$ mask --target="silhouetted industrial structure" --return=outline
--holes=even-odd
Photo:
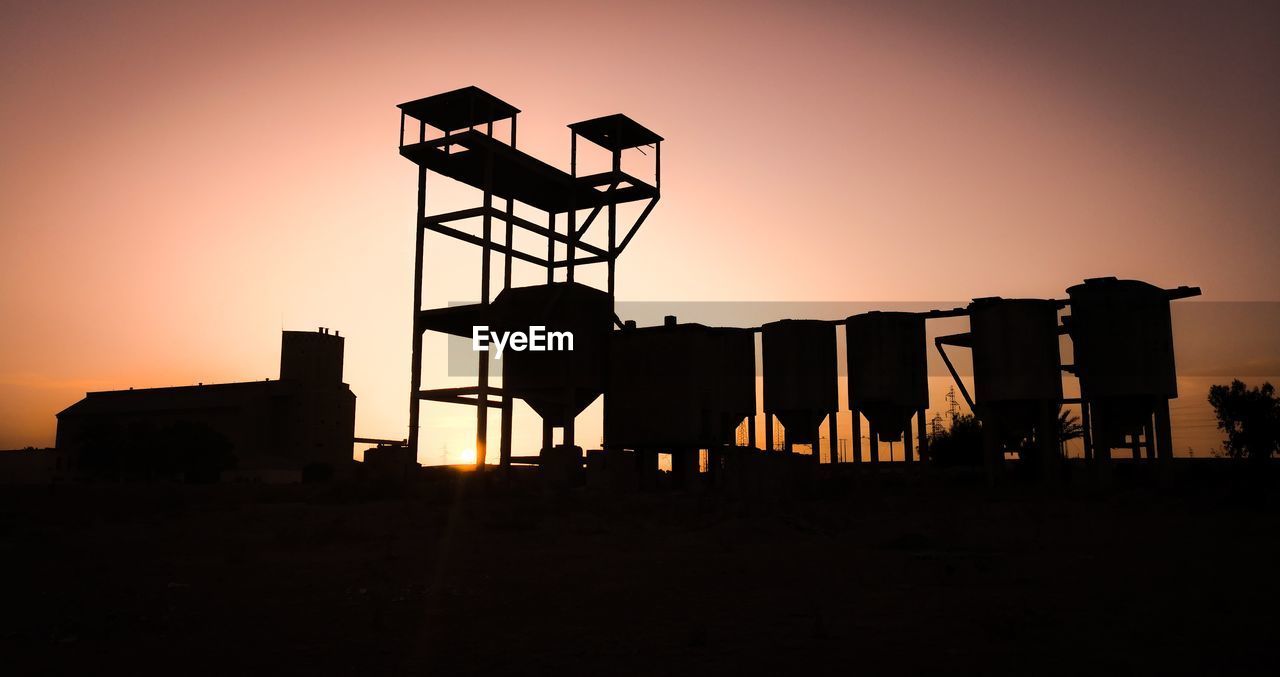
[[[861,434],[860,415],[865,415],[869,423],[871,461],[878,461],[878,440],[904,441],[904,461],[911,461],[913,454],[911,420],[915,415],[922,455],[926,452],[927,440],[924,430],[924,415],[928,405],[927,352],[925,337],[925,316],[915,313],[873,311],[849,317],[845,321],[849,408],[853,414],[854,461],[861,461]]]
[[[838,398],[835,327],[832,323],[816,320],[798,320],[788,319],[762,325],[762,354],[764,377],[763,389],[766,432],[766,438],[771,439],[774,417],[782,424],[784,435],[784,452],[791,453],[794,444],[810,444],[812,460],[818,462],[820,454],[819,442],[821,422],[827,418],[831,430],[830,457],[833,461],[838,457],[836,426]]]
[[[679,324],[674,316],[667,316],[662,326],[638,328],[630,321],[610,338],[609,381],[606,391],[605,446],[607,451],[632,450],[647,456],[661,452],[672,453],[672,467],[681,484],[697,471],[701,449],[709,450],[708,464],[712,468],[724,461],[721,454],[736,445],[735,432],[746,418],[754,424],[755,396],[754,334],[749,330],[706,327],[700,324]],[[645,467],[656,465],[651,457],[646,456]]]
[[[1059,412],[1069,403],[1083,409],[1086,458],[1106,461],[1113,447],[1146,445],[1149,457],[1170,455],[1168,400],[1177,396],[1168,300],[1199,294],[1195,287],[1164,290],[1142,282],[1101,278],[1070,287],[1067,299],[976,298],[967,307],[918,313],[871,311],[839,320],[785,319],[750,328],[711,327],[668,319],[659,327],[638,327],[614,314],[615,261],[660,199],[660,137],[621,114],[570,124],[570,172],[561,171],[516,149],[516,108],[473,86],[401,105],[400,154],[418,165],[409,449],[417,454],[422,399],[477,407],[477,466],[486,462],[488,408],[502,409],[501,463],[538,462],[558,484],[580,475],[584,459],[575,444],[574,418],[597,397],[604,394],[604,449],[586,462],[591,474],[615,484],[623,476],[642,482],[658,453],[670,454],[677,485],[699,472],[701,452],[707,452],[706,472],[715,474],[728,460],[775,449],[775,420],[788,458],[795,444],[810,445],[812,462],[821,461],[822,422],[829,424],[827,462],[840,463],[837,327],[844,326],[853,462],[861,462],[862,418],[867,419],[871,463],[879,462],[879,442],[902,442],[905,463],[927,458],[928,359],[926,321],[967,316],[970,331],[934,339],[940,356],[981,425],[986,466],[996,480],[1009,452],[1053,479],[1061,460]],[[478,324],[514,332],[535,325],[575,334],[572,352],[504,352],[502,388],[491,386],[488,355],[480,352],[476,387],[422,390],[422,337],[429,330],[467,337]],[[423,309],[425,232],[431,231],[480,247],[480,304]],[[427,213],[427,176],[434,172],[480,190],[480,206],[441,214]],[[539,456],[513,456],[510,437],[513,398],[525,400],[543,419],[543,437]],[[578,138],[603,147],[612,159],[608,170],[579,176]],[[653,185],[621,170],[624,150],[653,148]],[[762,335],[764,445],[756,441],[755,333]],[[512,265],[519,260],[545,268],[546,284],[512,287]],[[946,350],[947,345],[972,350],[974,393],[970,393]],[[575,267],[597,263],[608,266],[606,290],[598,290],[575,281]],[[542,237],[546,253],[518,250],[512,236],[515,227]],[[608,236],[603,245],[589,244],[583,236],[603,212]],[[1082,398],[1063,398],[1063,372],[1079,374]],[[619,222],[618,204],[642,201],[645,208],[627,224]],[[502,292],[494,296],[492,253],[503,255]],[[516,215],[516,202],[542,212],[545,226]],[[1065,335],[1074,343],[1075,365],[1062,365],[1060,343]],[[479,219],[479,236],[451,224]],[[418,122],[417,141],[406,142],[406,120]],[[746,448],[738,446],[737,430],[747,422]],[[495,136],[495,124],[510,128],[506,143]],[[553,445],[555,427],[564,429],[563,444]],[[427,126],[440,133],[428,139]]]
[[[1001,468],[1006,446],[1028,452],[1032,444],[1038,452],[1035,457],[1048,471],[1057,452],[1057,417],[1062,405],[1062,373],[1059,349],[1057,311],[1063,305],[1052,300],[990,298],[975,299],[969,306],[970,333],[936,339],[939,350],[946,344],[972,348],[975,394],[971,397],[958,377],[957,382],[974,412],[982,422],[984,460],[993,475]]]
[[[1080,381],[1086,458],[1099,458],[1104,469],[1114,447],[1129,446],[1134,459],[1139,458],[1140,448],[1145,447],[1148,458],[1172,459],[1172,445],[1169,400],[1178,396],[1169,301],[1199,295],[1199,289],[1184,287],[1166,290],[1144,282],[1109,278],[1089,279],[1068,289],[1072,313],[1063,320],[1074,346],[1075,361],[1074,370]]]
[[[175,428],[214,436],[228,443],[235,471],[252,477],[282,472],[296,475],[309,466],[324,466],[333,471],[352,463],[356,397],[342,378],[344,338],[323,328],[317,332],[283,331],[282,336],[279,380],[92,392],[57,415],[56,448],[78,458],[103,452],[102,446],[149,446],[159,439],[175,448],[158,450],[166,455],[183,452],[184,439],[156,438],[157,432]],[[76,467],[85,473],[91,469],[77,459]],[[134,454],[135,449],[121,449],[121,453]]]
[[[502,389],[491,386],[487,354],[478,355],[479,376],[474,388],[422,389],[422,336],[427,330],[469,336],[474,325],[495,325],[533,312],[594,332],[612,322],[616,261],[660,198],[660,155],[662,138],[624,115],[617,114],[570,124],[570,169],[567,173],[517,149],[517,108],[478,88],[469,87],[401,104],[400,154],[418,165],[418,187],[410,389],[410,425],[408,445],[416,454],[419,444],[421,400],[469,405],[477,408],[476,463],[483,468],[488,446],[487,414],[490,407],[501,408],[500,464],[511,464],[512,397],[524,398],[544,419],[544,449],[549,449],[554,426],[563,428],[563,446],[574,447],[574,417],[602,392],[606,345],[579,338],[574,351],[590,353],[590,357],[508,352]],[[480,247],[479,304],[433,309],[422,308],[425,235],[429,231]],[[427,212],[427,177],[434,172],[480,190],[479,206],[435,215]],[[578,175],[578,138],[609,151],[611,168],[587,175]],[[623,171],[623,151],[653,146],[653,184]],[[517,260],[545,268],[547,287],[512,289],[512,265]],[[575,282],[576,267],[600,263],[607,266],[607,290],[600,292]],[[492,252],[502,255],[502,289],[507,296],[505,316],[493,306]],[[545,253],[520,250],[513,239],[516,227],[545,239]],[[607,234],[603,247],[586,242],[584,237],[603,212]],[[619,221],[618,204],[645,201],[644,210],[627,225]],[[544,214],[545,225],[515,215],[517,201]],[[480,220],[479,237],[454,226],[467,220]],[[417,121],[417,141],[406,142],[406,120]],[[506,143],[495,137],[495,125],[506,125],[509,132]],[[428,139],[427,126],[441,134]],[[504,208],[494,206],[495,199],[505,201]],[[565,281],[556,284],[560,269]]]

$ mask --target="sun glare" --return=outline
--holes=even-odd
[[[475,449],[470,447],[462,449],[451,455],[451,462],[456,464],[465,465],[475,464],[476,460],[476,454]]]

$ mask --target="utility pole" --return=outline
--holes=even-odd
[[[954,386],[950,386],[945,398],[948,403],[947,411],[951,424],[954,425],[955,420],[961,410],[957,400]]]

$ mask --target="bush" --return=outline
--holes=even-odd
[[[983,442],[980,422],[974,416],[966,414],[957,414],[952,419],[950,427],[937,433],[929,438],[928,456],[930,461],[940,466],[976,466],[982,464],[982,448]]]

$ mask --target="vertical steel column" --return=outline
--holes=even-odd
[[[1158,467],[1157,473],[1160,484],[1167,487],[1174,483],[1173,464],[1173,451],[1171,431],[1171,423],[1169,411],[1169,400],[1158,396],[1155,403],[1154,420],[1154,430],[1156,442],[1157,461]]]
[[[861,414],[859,410],[851,406],[852,422],[851,441],[852,439],[851,452],[853,462],[859,464],[862,462],[862,454],[861,433],[862,429],[861,422]]]
[[[920,408],[916,414],[916,419],[919,454],[919,458],[922,462],[926,460],[928,456],[929,439],[926,432],[926,421],[925,423],[926,412],[926,408]]]
[[[607,261],[607,290],[610,302],[610,311],[614,312],[615,282],[617,207],[616,200],[610,194],[608,209],[608,249],[609,257]],[[615,174],[615,182],[617,173],[621,171],[621,150],[614,150],[612,160],[612,170]],[[610,193],[614,192],[611,187]]]
[[[481,302],[487,308],[490,302],[492,219],[492,154],[488,153],[486,157],[483,200],[484,213],[482,219]],[[489,355],[487,351],[478,354],[478,388],[475,465],[477,470],[484,470],[487,453],[487,446]],[[491,121],[487,126],[487,134],[492,137],[493,125]]]
[[[1050,401],[1046,401],[1041,404],[1042,410],[1036,435],[1042,464],[1041,471],[1043,480],[1047,483],[1057,482],[1059,463],[1058,452],[1059,448],[1058,405]]]
[[[1093,460],[1094,456],[1094,449],[1089,402],[1082,398],[1081,405],[1082,433],[1083,452],[1085,460],[1088,462]]]
[[[420,402],[422,355],[421,349],[422,335],[419,324],[419,316],[422,304],[422,290],[424,263],[424,242],[425,228],[423,222],[425,214],[426,182],[426,168],[419,164],[418,169],[418,187],[417,206],[415,218],[415,251],[411,355],[411,372],[408,446],[416,462],[419,445]]]
[[[869,461],[873,464],[878,464],[879,460],[879,433],[875,426],[868,421],[869,435]]]
[[[1089,400],[1081,398],[1080,401],[1080,440],[1084,445],[1084,462],[1093,462],[1093,421],[1089,420]]]
[[[513,414],[513,400],[508,390],[504,367],[503,392],[501,399],[502,405],[501,409],[499,463],[503,468],[509,468],[511,461]],[[503,290],[509,289],[512,285],[513,245],[513,237],[514,201],[511,197],[506,199],[506,220],[505,241],[506,251],[504,259],[504,273]],[[511,129],[510,144],[514,149],[517,144],[517,116],[512,115],[511,120]]]
[[[548,237],[547,244],[547,284],[554,283],[555,240],[553,237]],[[548,214],[548,228],[554,236],[556,230],[556,215],[553,211]]]
[[[757,444],[756,433],[756,417],[754,413],[748,417],[748,447],[755,448]]]
[[[568,213],[568,224],[567,233],[569,240],[567,246],[567,264],[566,281],[573,282],[575,271],[577,233],[576,222],[576,205],[577,179],[576,164],[577,138],[577,131],[571,131],[571,179]]]
[[[774,428],[773,415],[769,412],[765,412],[765,451],[774,451]]]
[[[903,460],[904,464],[910,464],[913,460],[914,452],[912,430],[909,420],[903,432],[903,447],[904,455]]]
[[[567,232],[569,240],[567,247],[567,263],[566,282],[573,282],[577,239],[576,216],[577,210],[576,206],[577,176],[576,167],[577,133],[571,130],[571,177]],[[573,405],[569,403],[563,432],[564,438],[563,442],[566,447],[572,448],[575,443],[575,417],[571,410]],[[574,390],[570,389],[567,401],[572,403],[574,398]]]
[[[983,459],[989,486],[995,486],[1003,475],[1004,461],[1004,455],[999,442],[1000,438],[995,415],[979,416],[981,422]]]
[[[1143,447],[1146,447],[1147,461],[1155,461],[1156,457],[1156,437],[1155,433],[1156,427],[1152,423],[1152,418],[1155,418],[1155,412],[1147,414],[1147,420],[1143,421],[1142,430],[1142,437]]]
[[[655,142],[655,189],[660,196],[661,188],[661,141]]]
[[[608,208],[607,269],[607,291],[609,302],[609,312],[612,317],[616,317],[615,292],[616,233],[617,217],[616,202],[610,189]],[[614,150],[612,164],[614,172],[620,172],[621,150]],[[602,417],[608,421],[610,404],[609,398],[602,398]],[[605,362],[605,383],[609,382],[610,376],[608,362]],[[608,441],[607,436],[602,442],[602,447],[607,448]],[[709,465],[711,462],[711,452],[709,451]]]
[[[566,417],[565,424],[563,428],[563,442],[564,446],[571,448],[575,445],[576,421],[576,417],[573,412],[573,403],[576,398],[576,394],[575,389],[569,387],[566,408]]]
[[[837,411],[834,410],[829,413],[829,453],[830,463],[834,465],[840,463],[838,443],[838,428]]]
[[[1099,411],[1093,411],[1090,405],[1094,435],[1093,440],[1093,459],[1098,483],[1104,487],[1111,483],[1112,441],[1108,427],[1109,422],[1105,414],[1105,408]]]

